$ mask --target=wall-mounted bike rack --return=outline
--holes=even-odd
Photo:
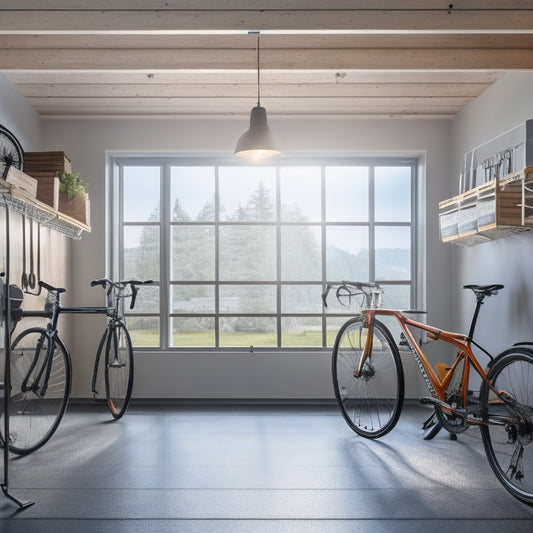
[[[71,238],[79,240],[84,231],[90,232],[90,227],[56,211],[45,204],[34,199],[22,191],[13,187],[2,179],[0,179],[0,208],[4,208],[5,216],[5,272],[0,272],[0,283],[4,289],[0,298],[1,302],[0,319],[4,321],[4,349],[5,355],[4,382],[0,384],[0,391],[3,397],[4,426],[3,431],[4,438],[3,449],[3,481],[0,486],[4,495],[18,506],[18,512],[36,503],[28,500],[24,501],[16,498],[9,490],[9,393],[11,386],[11,371],[10,367],[11,359],[11,309],[10,286],[10,235],[9,226],[11,212],[21,214]]]

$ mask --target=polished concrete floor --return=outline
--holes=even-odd
[[[112,424],[102,407],[72,404],[56,435],[42,449],[29,456],[9,460],[9,490],[16,498],[34,500],[34,505],[16,513],[16,506],[0,493],[0,530],[4,532],[75,533],[126,532],[263,533],[428,532],[533,532],[533,509],[515,500],[498,483],[485,459],[478,429],[471,429],[452,442],[444,432],[428,443],[419,428],[428,411],[415,403],[407,405],[396,429],[378,441],[362,439],[350,431],[335,406],[133,405],[124,419]]]

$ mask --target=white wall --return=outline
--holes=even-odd
[[[12,132],[20,143],[24,151],[36,151],[40,149],[42,138],[42,123],[37,113],[28,104],[25,99],[4,75],[0,73],[0,124]]]
[[[503,283],[505,287],[498,296],[489,298],[483,306],[476,335],[477,340],[492,353],[497,353],[517,340],[533,340],[533,278],[531,274],[531,259],[533,255],[533,234],[522,234],[468,248],[451,245],[454,257],[454,272],[452,280],[452,293],[457,295],[453,305],[456,328],[466,329],[473,307],[474,299],[470,291],[462,291],[461,287],[468,283]],[[488,89],[456,117],[452,124],[452,141],[451,164],[454,179],[453,194],[458,192],[457,178],[464,153],[533,117],[533,100],[531,89],[533,82],[533,73],[515,73],[508,74]]]
[[[101,305],[102,292],[89,288],[89,281],[105,274],[105,168],[106,151],[174,151],[188,154],[200,152],[232,154],[235,141],[248,125],[246,120],[95,120],[44,120],[44,149],[62,149],[71,157],[74,171],[80,172],[90,185],[92,232],[72,246],[72,299],[78,304]],[[285,153],[328,152],[332,153],[391,154],[405,153],[421,157],[422,192],[427,202],[427,216],[422,220],[427,264],[427,307],[430,311],[430,318],[447,326],[450,322],[448,288],[450,281],[450,249],[438,242],[437,203],[449,195],[449,172],[448,163],[450,122],[444,121],[376,120],[270,120],[270,125]],[[269,354],[217,353],[213,354],[139,353],[136,357],[135,396],[139,398],[332,398],[329,354]],[[74,368],[73,397],[88,397],[91,366],[98,334],[103,326],[103,317],[74,318],[75,339],[72,345]],[[412,396],[419,396],[417,374],[409,378],[408,391]]]

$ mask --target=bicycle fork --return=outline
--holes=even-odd
[[[366,338],[364,341],[364,347],[357,368],[354,372],[354,377],[357,379],[362,378],[366,380],[370,379],[374,374],[374,370],[367,362],[372,351],[373,345],[373,338],[374,322],[372,319],[368,320],[368,315],[366,315],[362,326],[359,331],[359,346],[362,347],[362,333],[366,328],[367,334]]]
[[[21,394],[31,391],[37,396],[44,397],[46,394],[53,361],[54,346],[53,333],[49,336],[42,335],[39,340],[35,349],[34,357],[32,362],[21,385]],[[39,361],[45,338],[48,340],[45,359],[37,374],[28,387],[28,383]],[[17,394],[13,397],[16,398]]]

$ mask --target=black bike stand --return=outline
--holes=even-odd
[[[35,503],[34,501],[22,501],[18,499],[9,493],[7,485],[1,484],[2,491],[6,497],[15,503],[18,507],[18,511],[24,510],[28,507],[29,507]]]
[[[3,481],[1,488],[4,495],[18,506],[18,511],[22,510],[34,504],[34,501],[22,501],[10,494],[8,482],[9,476],[9,393],[11,386],[11,372],[10,365],[11,353],[10,349],[11,341],[11,303],[9,285],[9,259],[10,255],[9,236],[9,212],[7,202],[4,201],[5,205],[6,214],[5,218],[6,222],[5,234],[6,238],[5,242],[6,254],[6,273],[0,273],[1,276],[5,277],[5,284],[1,279],[0,284],[4,284],[4,292],[2,305],[2,309],[5,313],[4,319],[5,323],[4,347],[5,355],[4,381],[3,388],[3,404],[4,420],[3,435],[5,436],[3,444],[4,464]]]
[[[434,411],[424,422],[422,425],[422,429],[425,430],[432,428],[424,437],[424,440],[432,440],[440,431],[443,427],[441,423],[437,420],[437,416]],[[450,440],[457,440],[457,435],[450,432]]]

